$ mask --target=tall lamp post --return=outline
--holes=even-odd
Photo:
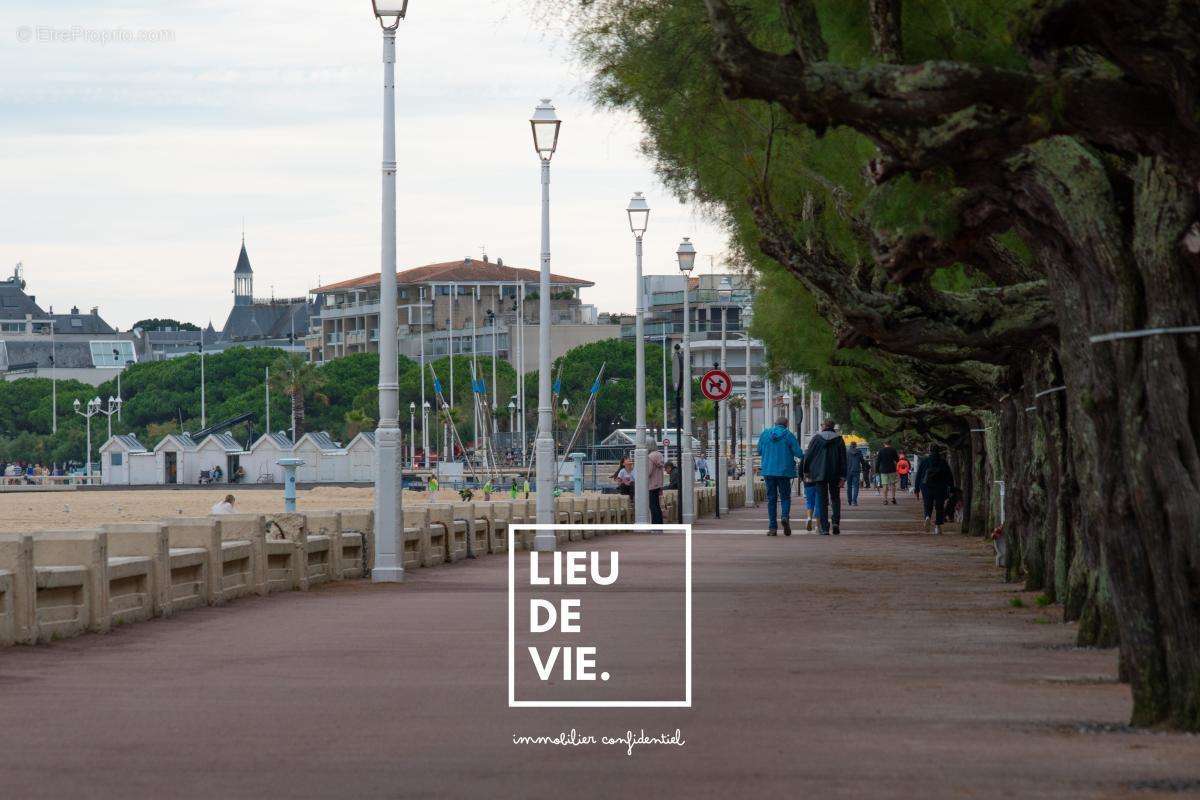
[[[754,442],[752,438],[753,428],[753,420],[751,356],[751,339],[748,325],[752,314],[752,306],[748,304],[741,309],[741,323],[745,340],[745,383],[746,399],[745,448],[745,470],[746,476],[744,480],[746,491],[743,505],[748,507],[757,505],[754,495]],[[764,385],[764,429],[768,424],[765,419],[768,413],[769,391]]]
[[[561,124],[549,99],[542,99],[530,120],[534,143],[541,165],[541,254],[539,296],[539,393],[537,438],[535,444],[536,474],[536,518],[538,524],[552,524],[554,520],[554,504],[555,458],[552,428],[551,361],[550,238],[549,206],[550,162],[556,150]],[[538,530],[534,538],[534,549],[538,551],[554,551],[556,544],[554,532],[550,530]]]
[[[416,405],[415,401],[410,401],[410,463],[415,470],[416,466],[416,448],[415,425],[415,417]]]
[[[684,278],[683,310],[684,322],[682,334],[681,353],[683,364],[682,411],[683,421],[681,452],[681,500],[682,522],[690,525],[695,520],[694,499],[694,455],[692,451],[692,424],[691,391],[692,385],[690,343],[690,309],[689,302],[690,274],[695,265],[696,251],[689,238],[684,237],[676,252],[679,268]]]
[[[81,404],[78,398],[74,400],[73,406],[75,412],[86,419],[86,449],[85,481],[90,481],[92,471],[91,452],[92,454],[91,441],[91,431],[90,426],[91,418],[99,413],[100,399],[96,397],[86,403],[86,411],[81,411]]]
[[[717,292],[718,300],[721,311],[720,369],[727,370],[726,353],[726,344],[727,340],[726,331],[727,310],[732,297],[732,285],[730,280],[727,276],[722,278]],[[717,468],[718,504],[721,514],[727,514],[729,509],[728,500],[728,460],[718,455],[721,465]],[[719,402],[718,425],[722,427],[722,431],[727,441],[728,431],[724,428],[728,423],[729,415],[727,402]]]
[[[650,523],[648,479],[648,445],[646,437],[646,382],[645,367],[643,277],[642,270],[643,236],[647,228],[650,209],[642,192],[635,192],[627,208],[630,227],[635,240],[636,280],[635,286],[636,298],[635,348],[636,352],[636,407],[634,464],[635,472],[635,524],[646,524]]]
[[[428,419],[431,408],[430,401],[426,400],[422,402],[422,441],[424,468],[427,470],[430,469],[430,445],[428,427]]]
[[[399,409],[397,363],[396,201],[395,104],[394,64],[395,60],[395,32],[406,13],[408,0],[372,0],[373,11],[382,29],[384,76],[383,101],[381,268],[379,326],[379,423],[376,433],[375,512],[375,562],[372,572],[372,582],[399,582],[403,580],[403,520],[401,484],[401,435],[399,427]]]

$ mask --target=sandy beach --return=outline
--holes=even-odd
[[[7,533],[72,528],[85,528],[99,524],[126,521],[150,521],[173,516],[199,516],[208,514],[212,506],[227,494],[234,494],[238,511],[249,513],[283,512],[283,496],[281,487],[253,488],[234,485],[183,489],[119,489],[42,492],[0,492],[0,532]],[[372,487],[320,486],[297,491],[297,510],[366,508],[373,506],[374,494]],[[457,492],[445,488],[433,496],[426,492],[405,491],[404,504],[411,505],[438,502],[461,502]],[[508,495],[494,495],[494,499],[507,499]]]

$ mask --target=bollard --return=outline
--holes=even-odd
[[[296,468],[306,463],[303,459],[293,458],[281,458],[276,463],[285,468],[284,497],[285,513],[294,513],[296,509]]]
[[[570,453],[570,457],[574,462],[573,487],[574,494],[578,496],[583,494],[584,467],[583,463],[585,458],[585,454],[580,452]]]

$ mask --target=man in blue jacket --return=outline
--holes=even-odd
[[[790,527],[791,481],[796,475],[795,461],[803,456],[803,452],[795,436],[788,428],[787,417],[778,417],[774,425],[761,433],[758,443],[761,471],[766,487],[769,524],[767,535],[777,536],[777,518],[776,501],[779,500],[779,513],[785,536],[790,536],[792,532]]]

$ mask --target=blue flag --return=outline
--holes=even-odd
[[[561,377],[555,380],[553,387],[553,392],[556,394],[561,394]]]
[[[434,381],[434,390],[436,394],[442,394],[442,386],[439,380],[435,376]]]
[[[600,379],[598,377],[594,382],[590,390],[590,394],[596,394],[599,392],[601,385]]]

